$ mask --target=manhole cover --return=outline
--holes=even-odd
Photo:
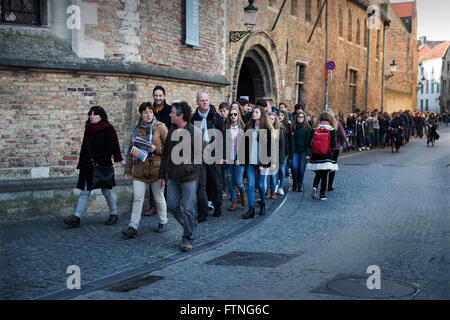
[[[153,276],[145,275],[147,276],[139,277],[127,280],[118,284],[105,289],[106,291],[119,292],[128,292],[143,286],[148,285],[160,280],[164,279],[164,277],[158,276]]]
[[[284,254],[280,253],[258,252],[243,252],[235,251],[222,256],[207,262],[207,264],[233,266],[260,267],[270,267],[274,268],[300,255],[298,254]]]
[[[319,293],[344,296],[349,297],[372,299],[399,299],[408,298],[412,299],[425,284],[424,282],[421,282],[413,284],[409,284],[404,282],[385,279],[381,279],[381,289],[367,289],[367,277],[351,276],[339,276],[332,280],[312,291],[314,293]]]

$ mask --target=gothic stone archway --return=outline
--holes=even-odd
[[[279,85],[281,77],[280,65],[279,65],[274,43],[266,33],[262,32],[258,32],[247,37],[242,44],[237,58],[233,80],[233,87],[232,95],[235,100],[243,96],[248,96],[251,103],[255,103],[256,99],[261,98],[272,98],[276,102],[279,95]]]

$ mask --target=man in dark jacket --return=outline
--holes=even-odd
[[[165,124],[168,130],[170,129],[171,123],[170,112],[171,114],[171,106],[166,103],[165,96],[165,89],[161,86],[157,85],[153,90],[153,98],[154,102],[153,103],[155,110],[155,115],[158,121],[159,121]]]
[[[198,148],[195,143],[194,134],[197,129],[190,123],[191,115],[191,107],[185,102],[177,102],[173,104],[171,114],[171,121],[174,126],[169,132],[165,142],[164,149],[159,174],[159,183],[162,188],[165,184],[165,180],[166,172],[168,175],[167,210],[173,214],[176,219],[183,227],[181,250],[185,252],[192,250],[193,236],[195,224],[195,210],[197,181],[199,177],[201,165],[194,162],[195,153],[202,152],[202,145]],[[172,154],[174,148],[180,141],[172,141],[172,135],[181,133],[176,129],[185,129],[181,131],[182,143],[186,140],[190,140],[188,145],[190,157],[188,158],[185,153],[186,150],[182,149],[181,154],[177,151]],[[176,157],[181,157],[182,161],[174,161]],[[179,201],[182,200],[182,205]]]
[[[159,85],[154,87],[153,92],[153,100],[154,100],[153,104],[155,112],[156,119],[161,122],[164,123],[168,130],[172,127],[170,116],[171,110],[171,106],[166,103],[165,96],[165,89]],[[154,199],[153,194],[150,189],[149,196],[149,201],[150,207],[149,211],[145,212],[144,215],[149,216],[155,215],[157,213],[156,204]]]
[[[198,206],[198,216],[197,220],[199,223],[207,220],[208,208],[208,199],[212,200],[214,207],[214,216],[217,217],[221,216],[222,212],[222,191],[223,189],[221,177],[221,172],[220,168],[221,164],[217,163],[207,164],[204,159],[203,159],[198,182],[197,198]],[[209,98],[207,93],[203,92],[197,94],[197,103],[198,107],[192,117],[191,122],[196,126],[201,129],[205,141],[207,146],[216,142],[214,137],[210,138],[208,131],[210,129],[216,129],[220,131],[222,135],[222,149],[216,151],[221,152],[221,159],[223,159],[224,150],[223,150],[225,135],[225,124],[222,117],[216,110],[214,106],[209,104]],[[210,154],[214,157],[214,153]]]

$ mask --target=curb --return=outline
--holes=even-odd
[[[276,198],[266,212],[266,216],[257,216],[248,223],[229,233],[223,236],[194,248],[191,252],[186,253],[180,252],[142,266],[117,273],[92,281],[82,285],[82,289],[65,289],[58,291],[49,293],[32,299],[33,300],[66,300],[75,298],[79,296],[87,294],[91,292],[107,288],[153,272],[185,260],[216,248],[232,241],[233,240],[243,236],[256,228],[263,223],[280,209],[286,201],[289,194],[289,187],[284,196]]]

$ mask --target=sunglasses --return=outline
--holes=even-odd
[[[304,116],[302,115],[297,116],[300,118],[304,118]]]
[[[237,116],[239,114],[235,113],[230,113],[230,116]]]

